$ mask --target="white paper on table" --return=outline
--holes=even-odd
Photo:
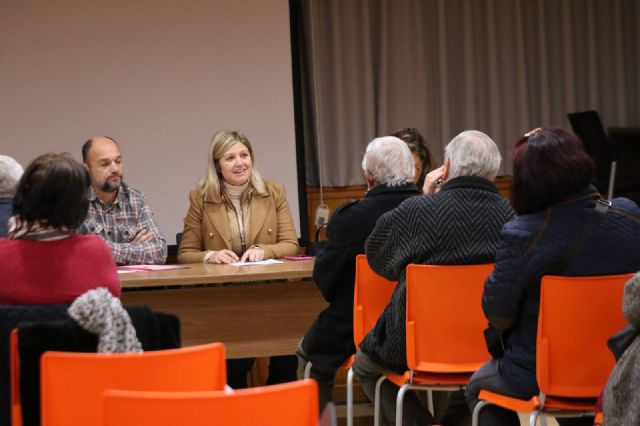
[[[276,264],[285,262],[273,259],[267,259],[265,260],[254,262],[250,262],[244,261],[246,262],[239,262],[233,263],[230,265],[237,266],[246,266],[263,265]]]

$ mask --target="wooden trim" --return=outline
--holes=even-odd
[[[323,201],[330,209],[330,215],[334,212],[337,207],[346,202],[351,200],[364,198],[367,187],[364,185],[355,185],[343,187],[323,187]],[[315,186],[307,186],[307,197],[309,233],[309,238],[310,242],[316,241],[316,235],[315,214],[316,210],[321,203],[320,188]],[[501,194],[509,200],[511,195],[512,178],[509,174],[505,176],[498,176],[495,181],[496,186]],[[321,230],[320,239],[326,238],[325,232]]]

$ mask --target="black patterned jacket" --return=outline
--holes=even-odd
[[[406,266],[411,263],[448,265],[494,263],[502,225],[515,216],[508,201],[499,194],[494,184],[485,178],[470,176],[453,178],[445,184],[440,192],[430,196],[412,198],[404,202],[397,208],[381,217],[366,243],[366,252],[370,266],[378,273],[390,280],[398,280],[398,284],[390,301],[374,328],[364,339],[361,348],[371,359],[389,370],[401,373],[407,370],[405,340],[405,305],[406,297],[405,274]]]

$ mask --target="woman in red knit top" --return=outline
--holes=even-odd
[[[11,305],[69,303],[88,290],[106,286],[114,296],[120,296],[121,288],[114,261],[106,244],[97,236],[76,234],[74,230],[81,225],[87,213],[90,176],[85,168],[66,154],[45,154],[35,159],[27,168],[20,182],[14,199],[13,216],[9,223],[9,239],[0,239],[0,304]]]

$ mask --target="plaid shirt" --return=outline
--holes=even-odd
[[[90,203],[87,216],[79,231],[84,234],[97,234],[102,237],[110,248],[116,263],[120,265],[143,264],[164,264],[167,254],[167,247],[165,239],[159,230],[151,210],[142,193],[129,187],[123,183],[119,190],[113,204],[104,204],[96,195],[95,191],[91,188],[89,197]],[[143,243],[135,243],[131,241],[141,229],[151,233],[155,235],[151,241]]]

